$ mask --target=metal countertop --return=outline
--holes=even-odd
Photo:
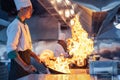
[[[103,75],[105,74],[97,76],[91,76],[88,74],[30,74],[30,75],[23,77],[17,80],[120,80],[119,76]]]

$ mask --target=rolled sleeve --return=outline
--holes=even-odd
[[[7,44],[7,53],[10,53],[8,52],[13,51],[17,49],[18,41],[19,43],[20,32],[20,28],[18,24],[15,24],[8,26],[7,33],[7,39],[8,37]]]

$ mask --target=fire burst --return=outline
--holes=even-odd
[[[84,64],[84,59],[90,54],[91,54],[94,49],[93,46],[93,40],[88,38],[88,34],[82,27],[82,26],[79,21],[79,17],[77,14],[72,20],[74,21],[74,25],[71,26],[72,38],[69,38],[67,41],[68,51],[70,55],[74,55],[73,56],[72,60],[77,61],[77,65],[79,66],[83,66]]]
[[[67,48],[70,55],[74,55],[73,56],[72,58],[64,58],[64,56],[57,57],[56,60],[52,60],[48,59],[52,57],[48,56],[51,55],[53,56],[53,53],[48,52],[48,51],[44,53],[45,55],[45,56],[40,56],[42,60],[43,57],[45,59],[43,59],[46,65],[50,68],[60,72],[67,73],[71,73],[70,69],[69,68],[69,64],[73,63],[77,65],[79,67],[81,67],[85,65],[86,64],[84,60],[86,59],[89,54],[91,54],[94,49],[93,47],[93,43],[92,39],[90,39],[88,38],[88,34],[82,27],[79,21],[79,17],[77,14],[72,20],[74,21],[74,25],[71,26],[72,38],[67,39]],[[47,54],[48,54],[47,57],[46,54]]]

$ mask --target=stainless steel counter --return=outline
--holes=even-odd
[[[118,77],[119,76],[102,75],[103,76],[91,76],[88,74],[30,74],[30,75],[23,77],[17,80],[120,80]]]
[[[55,75],[51,74],[31,74],[29,75],[24,77],[17,80],[90,80],[90,75],[84,74],[68,74],[70,75],[66,74],[53,74]]]

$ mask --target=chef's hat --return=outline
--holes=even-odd
[[[58,39],[61,40],[65,40],[65,34],[63,33],[59,33],[59,35]]]
[[[19,10],[24,7],[32,6],[31,1],[29,0],[14,0],[16,7],[17,10]]]

